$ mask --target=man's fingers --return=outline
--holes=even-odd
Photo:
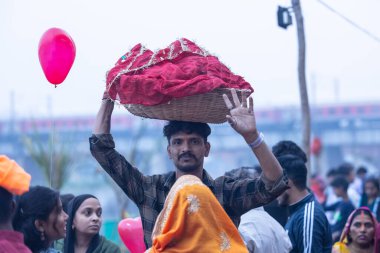
[[[233,106],[230,100],[226,94],[223,94],[223,98],[227,108],[230,110],[233,109]]]
[[[245,91],[240,92],[242,93],[242,107],[247,107],[247,95]]]
[[[251,115],[253,112],[253,98],[251,97],[249,97],[249,102],[248,100],[249,104],[248,107],[248,111]]]
[[[231,93],[235,106],[236,107],[240,107],[241,104],[238,97],[237,93],[235,89],[231,89]]]
[[[227,122],[232,126],[230,127],[233,127],[237,124],[235,118],[234,118],[229,115],[227,115],[226,118],[227,118]]]

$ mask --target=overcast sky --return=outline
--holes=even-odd
[[[67,0],[63,1],[53,0],[0,0],[0,83],[1,87],[0,110],[0,120],[9,118],[11,111],[11,92],[15,97],[14,108],[17,117],[45,117],[49,114],[48,101],[50,96],[53,116],[84,115],[96,115],[104,88],[105,72],[110,69],[121,55],[140,42],[152,50],[165,47],[177,38],[185,37],[196,42],[218,57],[237,74],[242,75],[255,88],[254,99],[257,107],[297,105],[299,101],[297,74],[297,38],[295,26],[283,30],[277,26],[276,13],[278,5],[289,6],[291,1],[273,0],[195,0],[191,1],[173,0]],[[305,22],[307,51],[307,74],[310,87],[309,91],[311,103],[323,104],[376,102],[380,101],[380,44],[359,31],[331,12],[315,0],[302,1]],[[38,44],[43,32],[52,27],[60,27],[71,35],[76,44],[77,54],[74,64],[66,80],[56,88],[47,82],[38,61]],[[380,37],[380,0],[324,0],[331,6],[376,35]],[[124,113],[125,109],[120,107],[117,113]]]

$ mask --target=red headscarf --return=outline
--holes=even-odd
[[[249,90],[253,93],[253,88],[241,76],[235,75],[223,64],[219,61],[217,57],[213,56],[190,40],[183,38],[173,42],[166,48],[153,52],[140,44],[133,47],[131,51],[122,56],[111,70],[107,74],[107,90],[112,100],[117,100],[122,104],[140,104],[148,106],[162,104],[176,98],[206,93],[218,88],[232,88]]]

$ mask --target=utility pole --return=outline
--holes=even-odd
[[[300,0],[292,0],[292,7],[290,8],[286,8],[279,6],[277,12],[278,26],[286,30],[288,26],[292,25],[292,19],[290,13],[290,9],[291,9],[295,16],[297,28],[298,46],[298,78],[300,95],[301,105],[302,134],[302,149],[306,152],[308,159],[307,167],[310,168],[310,147],[311,125],[310,109],[309,104],[307,88],[305,69],[306,55],[306,48],[304,28],[303,21],[302,8],[301,10]]]
[[[310,110],[308,96],[306,78],[305,70],[306,54],[306,48],[304,28],[303,21],[302,8],[301,10],[300,0],[292,0],[292,7],[295,15],[297,27],[298,43],[298,76],[299,86],[301,105],[302,133],[302,146],[304,150],[307,154],[308,158],[310,158],[310,143],[311,123]],[[308,160],[308,166],[310,169],[310,159]]]

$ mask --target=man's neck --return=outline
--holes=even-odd
[[[202,180],[203,174],[203,169],[202,167],[199,171],[199,169],[194,171],[188,172],[183,172],[177,169],[176,172],[176,179],[177,179],[182,176],[185,175],[192,175],[197,177]]]
[[[289,194],[290,195],[289,200],[290,205],[293,205],[304,199],[306,196],[310,194],[306,189],[300,191],[296,189]]]

